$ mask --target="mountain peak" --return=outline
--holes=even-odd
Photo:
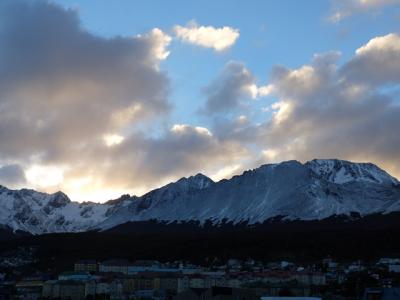
[[[313,159],[313,160],[306,162],[305,165],[324,179],[334,183],[343,184],[354,181],[384,184],[398,184],[397,180],[386,172],[374,164],[370,163],[358,163],[337,159]]]
[[[175,183],[179,184],[188,185],[189,188],[202,189],[207,187],[214,183],[214,181],[208,177],[201,173],[196,173],[198,174],[188,177],[184,177],[180,179]]]
[[[51,194],[49,199],[48,204],[49,205],[55,208],[63,207],[64,206],[71,202],[71,201],[68,196],[64,193],[60,191],[57,192],[52,194]]]

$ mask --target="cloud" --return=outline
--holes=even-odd
[[[193,44],[199,46],[207,48],[212,48],[218,52],[223,51],[231,47],[236,41],[239,37],[240,34],[238,29],[235,29],[231,27],[225,26],[221,28],[217,28],[210,26],[199,26],[196,22],[192,21],[185,27],[178,25],[174,26],[174,31],[177,38],[187,43]]]
[[[254,75],[247,69],[243,63],[232,61],[227,63],[220,73],[204,90],[207,100],[202,111],[207,114],[211,114],[230,113],[242,107],[243,108],[246,104],[245,100],[254,99],[268,95],[271,93],[272,86],[257,87]]]
[[[332,12],[328,19],[332,22],[338,22],[345,18],[349,17],[354,14],[375,11],[390,5],[399,4],[400,0],[331,0],[331,10]]]
[[[235,172],[267,161],[294,158],[303,160],[318,157],[333,157],[372,161],[400,175],[399,138],[396,129],[400,127],[397,89],[399,82],[399,35],[393,34],[374,38],[356,51],[355,55],[341,67],[336,63],[341,53],[333,52],[315,56],[311,63],[294,69],[278,66],[272,71],[270,83],[260,87],[255,77],[243,63],[229,62],[220,73],[204,90],[206,101],[201,112],[209,114],[212,118],[208,125],[175,124],[170,126],[169,78],[159,65],[168,57],[171,38],[159,28],[138,36],[103,38],[86,31],[81,25],[76,11],[64,9],[51,2],[37,1],[7,0],[0,3],[0,139],[2,143],[0,150],[0,182],[11,186],[24,185],[46,191],[64,190],[76,200],[106,200],[121,193],[141,193],[165,183],[200,171],[218,178],[229,176]],[[267,106],[272,118],[256,124],[251,117],[257,106],[250,101],[270,94],[276,103]]]
[[[52,2],[38,1],[7,0],[0,3],[0,90],[0,137],[2,144],[0,151],[0,159],[4,161],[18,161],[27,170],[35,164],[44,168],[51,166],[61,166],[64,171],[73,166],[91,162],[90,158],[94,152],[104,153],[109,148],[106,144],[114,144],[128,134],[138,126],[150,126],[168,116],[171,106],[168,99],[169,87],[169,78],[159,67],[162,60],[166,59],[169,53],[167,48],[171,38],[157,28],[143,35],[128,37],[103,38],[92,34],[82,28],[76,11],[64,9]]]
[[[398,45],[398,36],[392,34],[372,39],[357,50],[356,55],[341,67],[337,67],[338,52],[315,56],[311,64],[302,66],[296,69],[289,69],[281,66],[276,68],[272,75],[271,84],[278,101],[270,107],[273,112],[272,119],[252,129],[257,132],[252,139],[264,150],[265,161],[276,161],[288,159],[308,160],[315,158],[330,158],[335,157],[352,160],[374,162],[390,171],[395,175],[400,176],[400,158],[398,150],[400,146],[400,137],[397,133],[397,128],[400,128],[400,106],[398,102],[398,93],[382,92],[387,85],[399,84],[399,74],[396,68],[396,59],[400,53]]]
[[[0,184],[5,185],[12,187],[14,187],[22,184],[26,184],[26,179],[25,174],[21,166],[17,164],[11,164],[9,165],[4,165],[0,167]]]
[[[0,136],[2,143],[0,154],[3,159],[11,158],[28,160],[33,157],[47,163],[60,161],[96,143],[106,134],[119,134],[130,126],[167,114],[171,106],[168,100],[169,81],[165,73],[161,72],[158,67],[159,63],[168,56],[167,46],[171,39],[159,29],[154,29],[149,33],[134,37],[120,37],[105,39],[86,32],[81,26],[76,11],[66,10],[52,3],[43,1],[3,1],[0,5],[0,43],[2,47],[0,58]]]
[[[131,37],[104,38],[91,34],[82,28],[76,11],[64,9],[50,2],[38,1],[7,0],[0,3],[0,107],[0,137],[2,144],[0,151],[0,161],[14,161],[22,165],[28,182],[19,181],[20,185],[50,192],[62,190],[71,195],[72,199],[101,201],[119,193],[142,193],[159,185],[199,171],[216,173],[227,164],[232,164],[247,155],[246,149],[234,141],[220,141],[207,127],[178,124],[166,128],[172,104],[168,101],[169,81],[166,73],[161,70],[160,63],[168,57],[171,38],[162,31],[156,28],[147,33]],[[2,171],[10,174],[9,168]]]
[[[342,72],[347,78],[349,80],[371,85],[390,84],[400,83],[400,35],[393,33],[387,35],[378,37],[372,39],[366,44],[356,50],[355,57],[343,68]]]
[[[82,164],[76,164],[69,170],[64,173],[64,185],[81,184],[79,188],[81,192],[88,188],[99,188],[103,186],[117,190],[126,190],[140,194],[159,186],[197,172],[212,174],[216,173],[228,164],[238,163],[248,155],[248,150],[236,141],[223,141],[214,136],[208,128],[183,124],[175,124],[168,130],[155,139],[138,132],[129,136],[122,142],[102,151],[98,149],[90,155],[83,153],[84,160]]]

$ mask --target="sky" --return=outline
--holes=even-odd
[[[374,163],[400,179],[400,0],[220,1],[180,1],[2,0],[0,7],[0,184],[10,188],[30,188],[49,193],[63,190],[72,200],[103,202],[127,193],[139,195],[172,181],[201,172],[215,180],[227,178],[263,164],[295,159],[303,162],[316,158],[333,158]]]

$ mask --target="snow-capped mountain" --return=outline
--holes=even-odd
[[[60,192],[52,194],[43,193],[28,189],[10,190],[0,185],[0,223],[15,230],[19,230],[35,234],[54,232],[62,232],[83,231],[96,225],[104,220],[109,216],[112,209],[125,204],[121,202],[113,204],[84,203],[72,202],[64,193]]]
[[[236,223],[243,221],[253,224],[279,216],[289,220],[299,219],[306,220],[319,220],[335,215],[349,215],[355,212],[363,216],[376,213],[388,213],[400,210],[400,182],[375,165],[368,163],[356,163],[340,160],[325,160],[317,159],[303,164],[297,161],[289,161],[276,164],[268,164],[229,179],[216,182],[201,174],[182,179],[150,192],[140,197],[123,196],[118,200],[110,201],[104,204],[88,203],[83,204],[70,201],[67,196],[60,192],[50,195],[28,190],[13,191],[0,187],[0,223],[12,228],[35,233],[71,231],[83,231],[91,229],[108,229],[127,222],[154,220],[167,221],[205,221],[210,220],[216,223],[226,220]]]
[[[396,184],[398,183],[397,179],[391,176],[383,170],[371,163],[353,163],[346,161],[335,159],[327,160],[319,159],[315,159],[306,163],[307,166],[324,179],[334,183],[343,184],[348,182],[357,181],[361,182],[362,181],[366,182],[381,183]]]
[[[278,164],[265,165],[232,178],[215,183],[209,182],[207,186],[196,191],[179,189],[179,185],[173,184],[147,194],[140,201],[136,201],[117,211],[98,226],[104,229],[129,221],[142,221],[152,219],[168,221],[178,221],[197,220],[203,222],[210,219],[216,223],[225,219],[235,222],[245,221],[251,224],[264,221],[277,216],[281,216],[287,219],[301,219],[306,220],[323,219],[333,215],[350,215],[353,211],[363,215],[375,213],[382,213],[400,210],[400,186],[397,180],[373,164],[360,164],[337,160],[314,160],[303,164],[296,161],[289,161]]]

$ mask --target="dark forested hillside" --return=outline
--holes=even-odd
[[[172,260],[183,259],[205,263],[214,259],[225,260],[229,258],[246,258],[250,257],[263,260],[277,260],[284,259],[302,261],[319,259],[329,255],[340,260],[362,259],[371,260],[382,256],[400,254],[400,213],[384,215],[374,215],[362,218],[355,216],[351,219],[343,217],[334,217],[319,221],[296,221],[286,222],[279,218],[257,225],[224,223],[217,226],[207,223],[202,226],[195,222],[176,224],[178,223],[165,224],[152,221],[145,222],[127,223],[104,232],[67,233],[63,234],[49,234],[37,236],[21,236],[3,239],[0,247],[2,251],[20,246],[38,246],[39,267],[44,268],[48,266],[59,268],[65,268],[72,265],[75,260],[89,258],[101,260],[111,258]]]

